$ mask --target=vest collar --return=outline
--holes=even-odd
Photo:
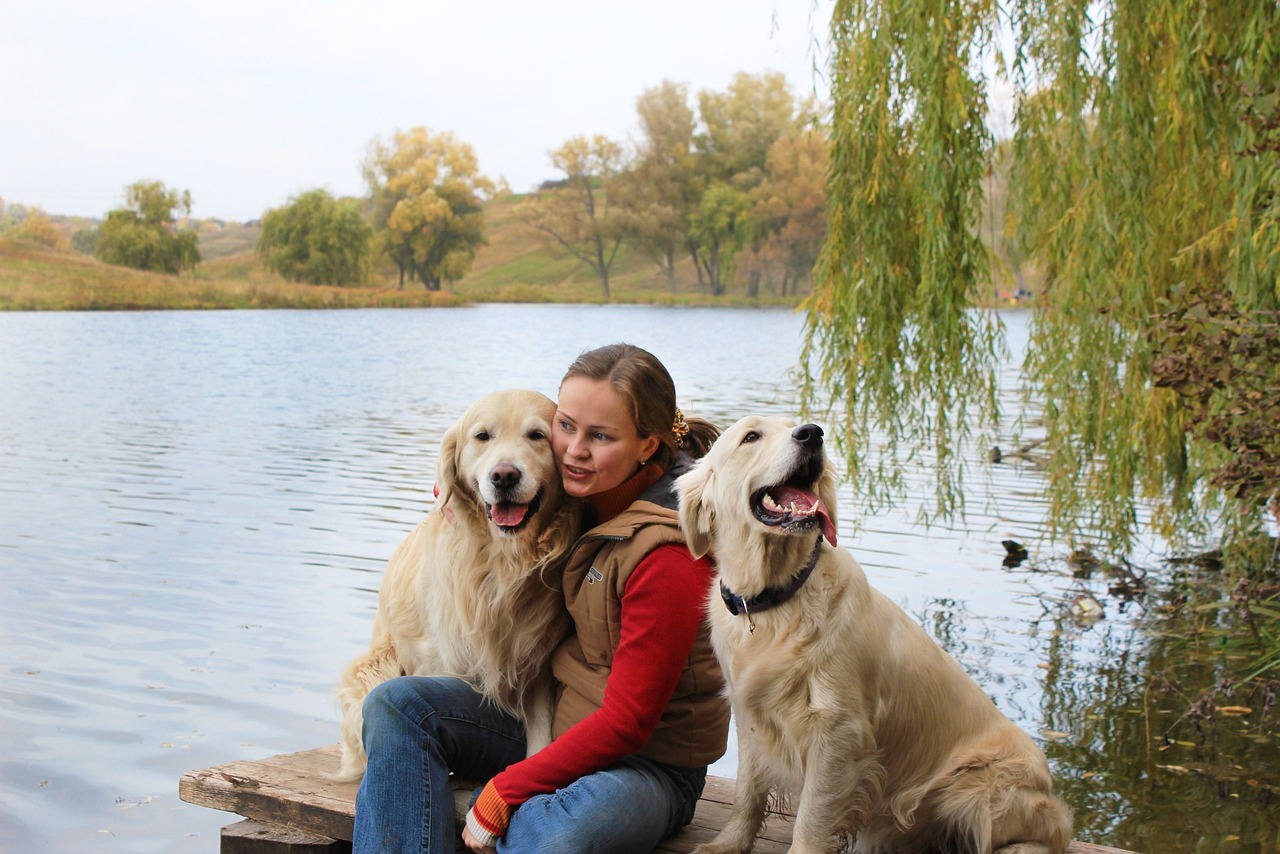
[[[805,584],[816,566],[823,538],[820,533],[805,565],[784,584],[766,589],[760,593],[748,598],[732,593],[721,581],[720,588],[721,596],[729,612],[735,616],[745,612],[748,619],[750,631],[754,632],[753,612],[764,611],[785,603]]]

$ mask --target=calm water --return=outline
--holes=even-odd
[[[0,314],[0,851],[213,852],[230,815],[179,802],[176,781],[188,769],[312,747],[337,740],[336,708],[329,693],[340,669],[367,641],[382,564],[429,506],[436,447],[444,430],[476,396],[491,389],[527,385],[553,395],[562,371],[581,350],[623,339],[655,351],[672,370],[684,411],[725,423],[752,412],[792,413],[802,318],[787,311],[560,306],[484,306],[451,310]],[[1001,539],[1035,540],[1042,511],[1034,468],[1002,464],[989,479],[973,478],[963,530],[919,529],[914,503],[853,526],[853,496],[842,496],[840,533],[877,585],[919,619],[980,681],[1004,711],[1043,744],[1078,816],[1079,838],[1158,851],[1278,851],[1274,821],[1242,782],[1235,790],[1157,769],[1194,760],[1177,752],[1153,757],[1140,715],[1154,642],[1142,629],[1155,605],[1108,596],[1106,581],[1077,579],[1051,552],[1014,571],[1003,567]],[[1082,591],[1100,597],[1108,619],[1087,629],[1068,620],[1068,603]],[[1026,317],[1006,315],[1014,352],[1026,338]],[[732,753],[712,770],[733,775]],[[922,477],[912,488],[922,497],[932,491]]]

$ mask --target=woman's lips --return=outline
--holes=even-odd
[[[579,480],[586,479],[592,475],[591,470],[578,467],[565,463],[563,467],[566,477]]]

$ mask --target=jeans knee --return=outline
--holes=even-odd
[[[373,688],[366,697],[363,703],[364,738],[366,742],[384,728],[402,726],[405,718],[419,715],[423,699],[417,692],[411,690],[403,676],[383,682]]]
[[[396,708],[396,704],[394,700],[395,690],[390,681],[386,681],[377,685],[368,693],[363,702],[363,714],[366,722],[390,712]]]
[[[661,778],[631,767],[616,767],[588,775],[554,793],[535,796],[521,805],[513,815],[507,836],[498,849],[501,854],[531,854],[549,851],[577,854],[581,852],[630,852],[651,850],[682,823],[676,821],[680,800]]]

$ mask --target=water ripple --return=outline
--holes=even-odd
[[[177,802],[175,781],[187,769],[317,746],[338,736],[332,683],[367,640],[380,573],[393,548],[432,505],[437,449],[442,433],[478,394],[502,387],[528,386],[554,396],[562,371],[582,350],[617,340],[632,340],[661,356],[676,381],[683,410],[725,424],[753,412],[795,414],[798,404],[792,373],[800,348],[801,316],[787,311],[577,306],[487,306],[446,311],[222,312],[0,314],[0,574],[6,590],[0,610],[0,837],[15,850],[209,852],[229,816]],[[1056,651],[1055,608],[1079,583],[1057,572],[1003,568],[1001,539],[1036,540],[1044,510],[1036,473],[1020,463],[998,466],[984,484],[973,480],[964,523],[923,529],[914,520],[932,488],[926,458],[908,482],[908,502],[854,527],[855,495],[843,491],[840,535],[876,584],[939,637],[1007,713],[1035,735],[1054,722],[1046,717],[1042,666]],[[501,353],[475,344],[513,327],[526,334]],[[1101,654],[1097,636],[1071,638],[1085,656]],[[1125,616],[1115,613],[1110,631],[1124,632]],[[733,774],[732,753],[715,770]]]

